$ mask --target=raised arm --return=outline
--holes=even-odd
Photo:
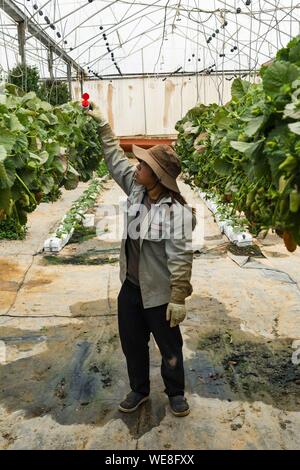
[[[119,185],[123,189],[128,196],[134,182],[135,165],[129,163],[128,159],[120,145],[119,140],[112,130],[110,125],[107,120],[103,117],[98,108],[88,112],[94,119],[96,119],[99,124],[98,132],[103,144],[103,154],[108,166],[109,171],[112,177]]]

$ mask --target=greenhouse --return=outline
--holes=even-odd
[[[203,450],[300,450],[300,262],[300,163],[300,4],[295,0],[165,0],[0,0],[0,450],[98,450],[102,463],[135,466],[145,463],[194,464],[202,461]]]

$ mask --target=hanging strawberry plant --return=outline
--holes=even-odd
[[[176,128],[179,132],[176,149],[181,158],[184,172],[193,177],[193,183],[205,191],[213,192],[224,204],[224,212],[234,218],[238,213],[246,217],[249,230],[256,235],[262,231],[266,233],[271,227],[283,238],[287,249],[293,252],[300,243],[300,61],[300,35],[291,41],[285,49],[279,51],[271,66],[260,68],[261,83],[254,84],[238,79],[234,80],[232,87],[232,99],[224,107],[213,104],[209,106],[201,105],[189,111],[185,117],[176,124]]]
[[[34,92],[25,93],[12,85],[8,85],[0,92],[0,221],[12,219],[17,227],[24,226],[27,220],[27,214],[35,209],[43,197],[63,186],[67,189],[75,189],[79,181],[88,181],[93,176],[93,172],[97,169],[102,158],[102,148],[97,129],[97,123],[82,109],[78,103],[70,102],[60,106],[54,107],[38,98]]]

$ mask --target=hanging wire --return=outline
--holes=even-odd
[[[199,48],[199,23],[198,21],[197,28],[197,40],[196,57],[196,80],[197,98],[197,104],[199,100],[199,85],[198,68]],[[198,11],[198,18],[199,20],[199,15],[200,13]],[[199,7],[199,0],[198,1],[198,9]]]
[[[270,24],[268,30],[263,34],[257,38],[256,37],[256,41],[258,39],[264,38],[261,42],[260,49],[259,47],[258,54],[260,54],[260,50],[264,43],[265,38],[270,32],[271,31],[276,28],[276,25],[272,25],[272,21],[271,19]],[[288,16],[288,13],[281,18],[280,22],[282,22],[284,18]],[[256,58],[256,63],[255,68],[259,60],[259,57]],[[273,14],[273,20],[275,17],[275,10]],[[246,45],[242,47],[241,50],[242,51],[244,47],[247,47],[247,45]],[[251,71],[253,71],[254,67],[253,66]],[[294,6],[293,8],[295,8]]]
[[[160,33],[158,37],[155,39],[151,39],[151,41],[145,45],[131,53],[131,57],[132,56],[138,53],[143,49],[143,50],[149,47],[154,45],[159,41],[161,41],[162,34]],[[121,59],[120,58],[119,63],[120,63],[126,60],[129,57],[125,57]],[[110,64],[109,66],[105,68],[100,72],[102,73],[109,69],[110,68]]]
[[[292,37],[292,17],[290,14],[290,37]],[[292,8],[293,1],[294,0],[291,0],[291,6]]]
[[[186,67],[186,62],[187,44],[188,25],[189,23],[187,18],[186,27],[186,32],[184,46],[184,52],[183,67],[183,71],[185,71]],[[184,82],[184,78],[182,75],[181,79],[180,98],[180,116],[184,115],[183,114],[183,92]],[[182,2],[179,2],[178,9],[177,11],[179,11],[180,3]],[[188,6],[189,4],[189,0],[188,1]]]
[[[122,27],[135,21],[140,18],[145,18],[145,10],[148,8],[143,8],[129,17],[123,20],[124,21],[131,19],[128,23],[123,24],[120,21],[118,25],[114,25],[110,28],[107,28],[106,33],[112,34],[113,32],[117,31]],[[98,42],[102,40],[102,35],[101,33],[97,33],[96,35],[91,38],[89,38],[77,46],[77,48],[82,46],[88,42],[96,38],[98,39],[91,45],[88,48],[81,52],[75,59],[77,61],[80,57],[86,53],[88,49],[95,46]],[[151,5],[152,7],[155,5],[162,0],[157,0]],[[142,11],[144,11],[142,15],[136,18],[133,18]],[[158,7],[156,11],[160,10],[162,8]],[[150,5],[147,6],[150,7]]]
[[[161,29],[161,24],[163,20],[162,21],[158,23],[155,27],[152,27],[148,29],[141,32],[132,38],[127,41],[127,43],[128,43],[135,39],[139,38],[144,35],[150,32],[155,31],[158,29]],[[94,65],[103,59],[108,53],[106,52],[100,57],[91,62],[92,65]],[[118,46],[111,51],[115,52],[114,51],[119,49],[121,47],[119,46]],[[125,42],[122,44],[125,45]]]
[[[241,54],[242,49],[243,50],[243,54],[245,57],[249,57],[249,55],[245,50],[246,46],[252,53],[253,49],[250,45],[254,42],[259,40],[260,38],[258,35],[255,40],[256,41],[251,40],[250,44],[246,44],[240,48],[240,49],[238,52],[239,58]],[[260,55],[262,55],[266,57],[269,61],[270,57],[269,56],[265,54],[260,50]],[[260,36],[263,37],[264,37],[264,42],[267,42],[266,37],[267,34]],[[270,29],[270,24],[268,24],[268,32],[273,28],[271,27]],[[247,30],[249,30],[249,28],[246,28],[243,24],[243,28]],[[220,0],[222,4],[225,4],[225,2]],[[257,16],[255,19],[257,20]],[[253,28],[251,31],[253,32]],[[257,59],[259,59],[258,56]],[[233,59],[234,58],[230,59],[233,60]],[[228,62],[228,60],[225,61]],[[235,57],[237,56],[236,54]]]
[[[155,39],[153,40],[152,38],[151,41],[146,45],[145,45],[138,49],[133,51],[129,51],[128,55],[119,60],[120,64],[122,62],[130,56],[134,56],[133,55],[150,46],[155,44],[156,42],[161,41],[162,35],[162,33],[160,33],[158,37]],[[106,67],[107,68],[102,69],[102,73],[106,71],[106,70],[110,68],[110,66]],[[162,28],[158,26],[155,29],[156,30]],[[153,30],[151,31],[154,31],[154,29]],[[137,43],[139,42],[138,40]],[[135,39],[134,37],[133,39]]]
[[[214,55],[213,57],[212,52],[216,53],[216,48],[217,47],[213,46],[206,45],[206,41],[205,39],[205,44],[202,45],[204,51],[205,50],[206,51],[206,55],[208,56],[212,57],[211,58],[211,63],[213,63],[212,60],[214,59]],[[180,37],[184,39],[185,39],[185,35],[184,35],[177,31],[176,34]],[[189,41],[192,42],[196,44],[196,40],[195,40],[192,38],[188,38]],[[205,57],[203,65],[203,68],[206,69],[206,56]],[[205,38],[207,38],[207,35],[204,31],[203,35],[204,33]],[[233,58],[232,63],[237,63]],[[200,26],[202,25],[200,19]],[[193,28],[189,27],[190,30],[193,30],[191,29]],[[198,14],[201,15],[201,13]]]
[[[165,7],[164,16],[163,27],[162,40],[160,46],[159,52],[156,63],[155,64],[154,68],[153,73],[155,73],[155,70],[160,58],[161,53],[164,42],[166,27],[167,10],[170,0],[167,0],[166,6]]]
[[[243,28],[249,31],[249,28],[248,28],[244,26],[240,25],[237,30],[238,31],[234,31],[231,35],[226,35],[226,43],[223,45],[225,46],[229,44],[234,40],[234,36],[238,34],[241,29]],[[212,42],[208,45],[208,50],[216,52],[217,50],[216,46],[215,46],[214,42]],[[204,25],[206,26],[202,25],[206,30],[210,32],[214,32],[214,28],[210,26]],[[204,33],[205,41],[206,43],[207,39],[208,33]],[[269,60],[269,56],[263,53],[262,54]],[[249,49],[252,47],[251,44],[246,45]],[[247,53],[245,51],[244,55],[248,57]],[[221,3],[225,4],[225,1]]]
[[[238,27],[238,16],[236,13],[235,17],[235,21],[237,34],[237,43],[240,44],[240,31]],[[241,58],[240,53],[238,48],[238,55],[239,71],[241,68]],[[238,5],[236,0],[235,1],[235,9],[237,12]]]
[[[260,36],[261,39],[262,37],[259,48],[257,50],[257,56],[255,62],[255,63],[251,69],[250,70],[249,74],[251,75],[251,74],[256,68],[258,64],[259,60],[260,49],[263,47],[265,41],[265,37],[276,27],[271,23],[275,20],[275,14],[276,12],[274,10],[272,17],[272,18],[270,21],[270,25],[268,29],[265,33]]]
[[[118,1],[120,0],[113,0],[115,1],[111,2],[107,5],[96,12],[89,16],[78,25],[77,25],[70,31],[66,35],[66,37],[70,36],[72,33],[78,29],[84,24],[92,18],[101,13],[108,8],[109,8],[116,3],[120,2]],[[62,19],[64,19],[69,16],[74,14],[74,12],[70,12],[69,14],[64,16]]]
[[[250,5],[251,7],[250,14],[251,12],[250,21],[250,31],[249,42],[252,43],[253,24],[253,16],[252,9],[253,7],[252,0]],[[251,63],[252,59],[251,55],[252,51],[250,48],[249,53],[249,71],[251,68]],[[248,5],[247,8],[249,9]]]
[[[221,55],[222,53],[221,62],[221,66],[222,74],[221,78],[222,82],[221,101],[221,104],[224,104],[224,96],[225,78],[224,68],[225,50],[226,41],[225,38],[225,28],[223,28],[223,32],[222,47],[221,51],[222,49]],[[238,27],[236,27],[237,35],[237,41],[238,39],[238,31],[239,31]],[[240,69],[240,60],[238,64],[239,66]],[[225,4],[225,8],[226,10],[226,6]],[[235,0],[235,4],[236,2],[236,0]]]
[[[291,6],[292,7],[285,6],[287,7],[280,7],[278,2],[277,6],[276,6],[268,0],[264,0],[265,2],[266,3],[274,7],[274,10],[277,12],[281,12],[285,10],[285,9],[290,10],[288,13],[289,17],[293,19],[297,22],[299,22],[299,18],[295,17],[291,12],[292,11],[295,9],[296,9],[300,8],[300,4],[299,3],[293,7],[293,3]],[[271,11],[265,10],[264,9],[264,13],[268,15]]]
[[[232,20],[230,23],[231,29],[223,30],[223,44],[224,50],[231,41],[236,41],[240,46],[236,54],[225,58],[218,58],[221,41],[219,37],[208,46],[203,45],[203,64],[209,57],[213,58],[220,73],[214,82],[220,87],[219,80],[224,83],[224,71],[227,64],[231,64],[237,72],[243,68],[246,60],[251,73],[265,58],[271,59],[274,41],[278,49],[285,44],[286,38],[290,39],[299,20],[298,13],[300,4],[295,1],[288,2],[288,5],[280,5],[280,0],[271,1],[267,0],[262,5],[260,0],[257,8],[252,1],[251,8],[244,8],[245,2],[241,2],[243,18],[249,18],[248,23],[242,22],[236,13],[237,0],[214,1],[214,8],[209,9],[199,8],[200,2],[196,2],[192,9],[189,4],[176,1],[175,4],[155,2],[151,4],[136,0],[132,2],[121,0],[110,2],[103,0],[101,6],[110,10],[115,19],[115,24],[109,26],[111,33],[116,32],[124,25],[124,31],[131,15],[134,19],[135,31],[141,27],[142,19],[136,19],[139,14],[136,10],[132,16],[133,4],[136,9],[143,7],[143,17],[152,20],[155,16],[155,8],[166,16],[166,11],[171,12],[173,23],[179,11],[182,18],[188,16],[191,23],[196,22],[197,26],[194,30],[189,26],[189,31],[183,31],[182,26],[177,25],[175,34],[178,38],[184,36],[185,57],[186,55],[187,44],[195,44],[198,52],[201,41],[199,33],[203,39],[213,30],[219,20],[217,16],[225,13]],[[68,12],[62,16],[57,0],[50,2],[45,0],[39,10],[30,11],[28,17],[43,29],[43,25],[36,18],[38,11],[49,6],[56,24],[60,24],[63,38],[61,42],[68,36],[75,32],[77,39],[76,46],[80,52],[80,58],[84,56],[85,52],[81,50],[85,41],[90,41],[87,50],[90,55],[89,62],[97,64],[107,59],[107,54],[100,54],[96,59],[93,51],[92,38],[86,38],[82,44],[81,28],[86,26],[87,20],[82,21],[74,27],[70,28],[70,20],[76,21],[75,13],[89,5],[88,2]],[[163,40],[167,25],[165,21],[156,28],[142,31],[139,35],[132,37],[134,30],[130,31],[128,42],[122,42],[124,49],[123,60],[127,59],[135,54],[140,41],[155,33],[160,27],[162,31],[159,58],[155,65],[155,69],[163,51]],[[128,5],[125,13],[118,21],[113,7],[114,3]],[[58,66],[63,61],[62,56],[55,58],[55,76],[57,76]],[[15,2],[28,11],[28,2]],[[36,36],[26,36],[27,44],[32,39],[37,42]],[[5,51],[6,62],[9,66],[9,54]],[[41,60],[40,67],[44,70],[45,60]],[[221,98],[223,101],[224,93],[224,88],[222,84]],[[284,19],[288,17],[288,28],[284,24]],[[247,31],[249,40],[243,41]],[[232,28],[235,23],[235,30],[232,35]],[[98,32],[96,43],[100,41]],[[146,7],[150,12],[147,18]],[[216,8],[220,4],[225,6],[221,8]],[[193,31],[195,31],[195,41],[193,37]],[[130,39],[134,44],[131,48]],[[45,25],[45,30],[50,25]],[[78,1],[72,5],[78,5]],[[92,15],[87,15],[89,19]],[[196,69],[196,79],[198,74]],[[95,11],[92,16],[95,17]]]
[[[33,14],[32,16],[24,0],[23,4],[20,3],[28,13],[28,16],[25,21],[25,27],[27,31],[29,18],[31,18],[31,21],[35,23],[38,27],[39,28],[41,28],[40,24],[34,16]],[[27,44],[29,40],[33,40],[40,42],[36,37],[36,33],[32,35],[28,37],[26,37]],[[43,56],[39,56],[38,55],[39,59],[38,63],[41,64],[46,61],[45,60]],[[24,74],[24,83],[26,83],[27,75],[27,68],[25,68]],[[17,35],[16,33],[15,40],[17,40]],[[35,13],[39,11],[37,10],[36,9]],[[38,48],[39,47],[34,48],[37,50]],[[15,61],[18,62],[18,59]]]
[[[255,41],[255,62],[253,66],[253,69],[256,69],[258,62],[258,41]],[[262,24],[259,20],[258,30],[257,34],[259,37]],[[259,0],[260,13],[259,14],[259,19],[261,18],[262,12],[261,0]],[[270,57],[271,55],[270,46],[272,50],[272,44],[268,42],[269,49],[269,53]],[[253,78],[253,82],[255,82],[256,76],[254,73]],[[251,80],[251,73],[249,73],[249,80]]]
[[[222,75],[215,74],[213,79],[212,77],[212,79],[216,88],[219,99],[219,104],[222,105],[223,103],[223,94],[220,89],[224,87],[222,86],[223,82],[223,66],[222,68]],[[215,62],[216,66],[216,71],[218,67],[219,57],[219,33],[217,33],[217,39],[214,64]],[[217,31],[219,26],[218,21],[216,15],[215,16],[215,31]],[[227,9],[227,5],[225,0],[225,12]],[[214,0],[214,5],[216,4],[216,0]],[[225,21],[225,17],[224,15],[224,19]]]
[[[18,61],[18,46],[17,44],[13,44],[11,40],[9,42],[5,39],[1,45],[4,49],[10,50],[15,53],[16,57],[15,63],[19,62]],[[27,50],[26,55],[34,60],[34,62],[44,62],[46,65],[46,59],[42,56],[31,51]],[[7,66],[6,73],[8,73],[10,69],[9,62],[7,56]],[[24,74],[22,73],[19,75],[13,75],[16,77],[20,77]],[[1,32],[5,35],[7,35],[8,34],[3,31]],[[38,50],[35,47],[34,50]],[[59,71],[63,72],[63,69]]]
[[[4,35],[4,31],[1,27],[2,31],[3,38],[4,44],[4,48],[6,61],[7,67],[7,72],[9,69],[9,63],[7,51],[6,45],[6,41]],[[1,11],[0,16],[1,24],[3,21],[2,16],[2,12]]]
[[[245,30],[252,34],[253,34],[253,27],[249,28],[243,24],[238,25],[237,18],[237,13],[235,16],[237,28],[235,33],[231,36],[227,42],[229,45],[231,38],[232,40],[235,34],[236,34],[237,39],[236,40],[238,44],[239,42],[238,38],[241,30]],[[253,42],[253,39],[249,42],[248,47],[249,51],[254,51],[254,48],[252,47],[254,40]],[[244,56],[248,57],[247,58],[248,61],[249,59],[249,54],[246,52],[244,52]],[[226,5],[226,2],[221,0],[217,0],[220,2],[224,5]],[[268,58],[270,57],[265,54],[265,57]],[[248,17],[251,13],[249,10],[248,15]],[[241,11],[240,15],[242,13]],[[257,19],[256,16],[255,19]]]

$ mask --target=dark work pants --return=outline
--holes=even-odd
[[[132,390],[148,396],[150,391],[149,368],[149,348],[148,344],[151,331],[162,355],[161,373],[165,386],[165,393],[169,396],[184,395],[184,373],[182,349],[183,342],[179,326],[170,328],[170,321],[166,321],[166,311],[168,303],[156,307],[144,309],[142,301],[141,292],[139,288],[126,279],[122,286],[118,296],[118,318],[119,332],[122,348],[126,358],[130,385]]]

